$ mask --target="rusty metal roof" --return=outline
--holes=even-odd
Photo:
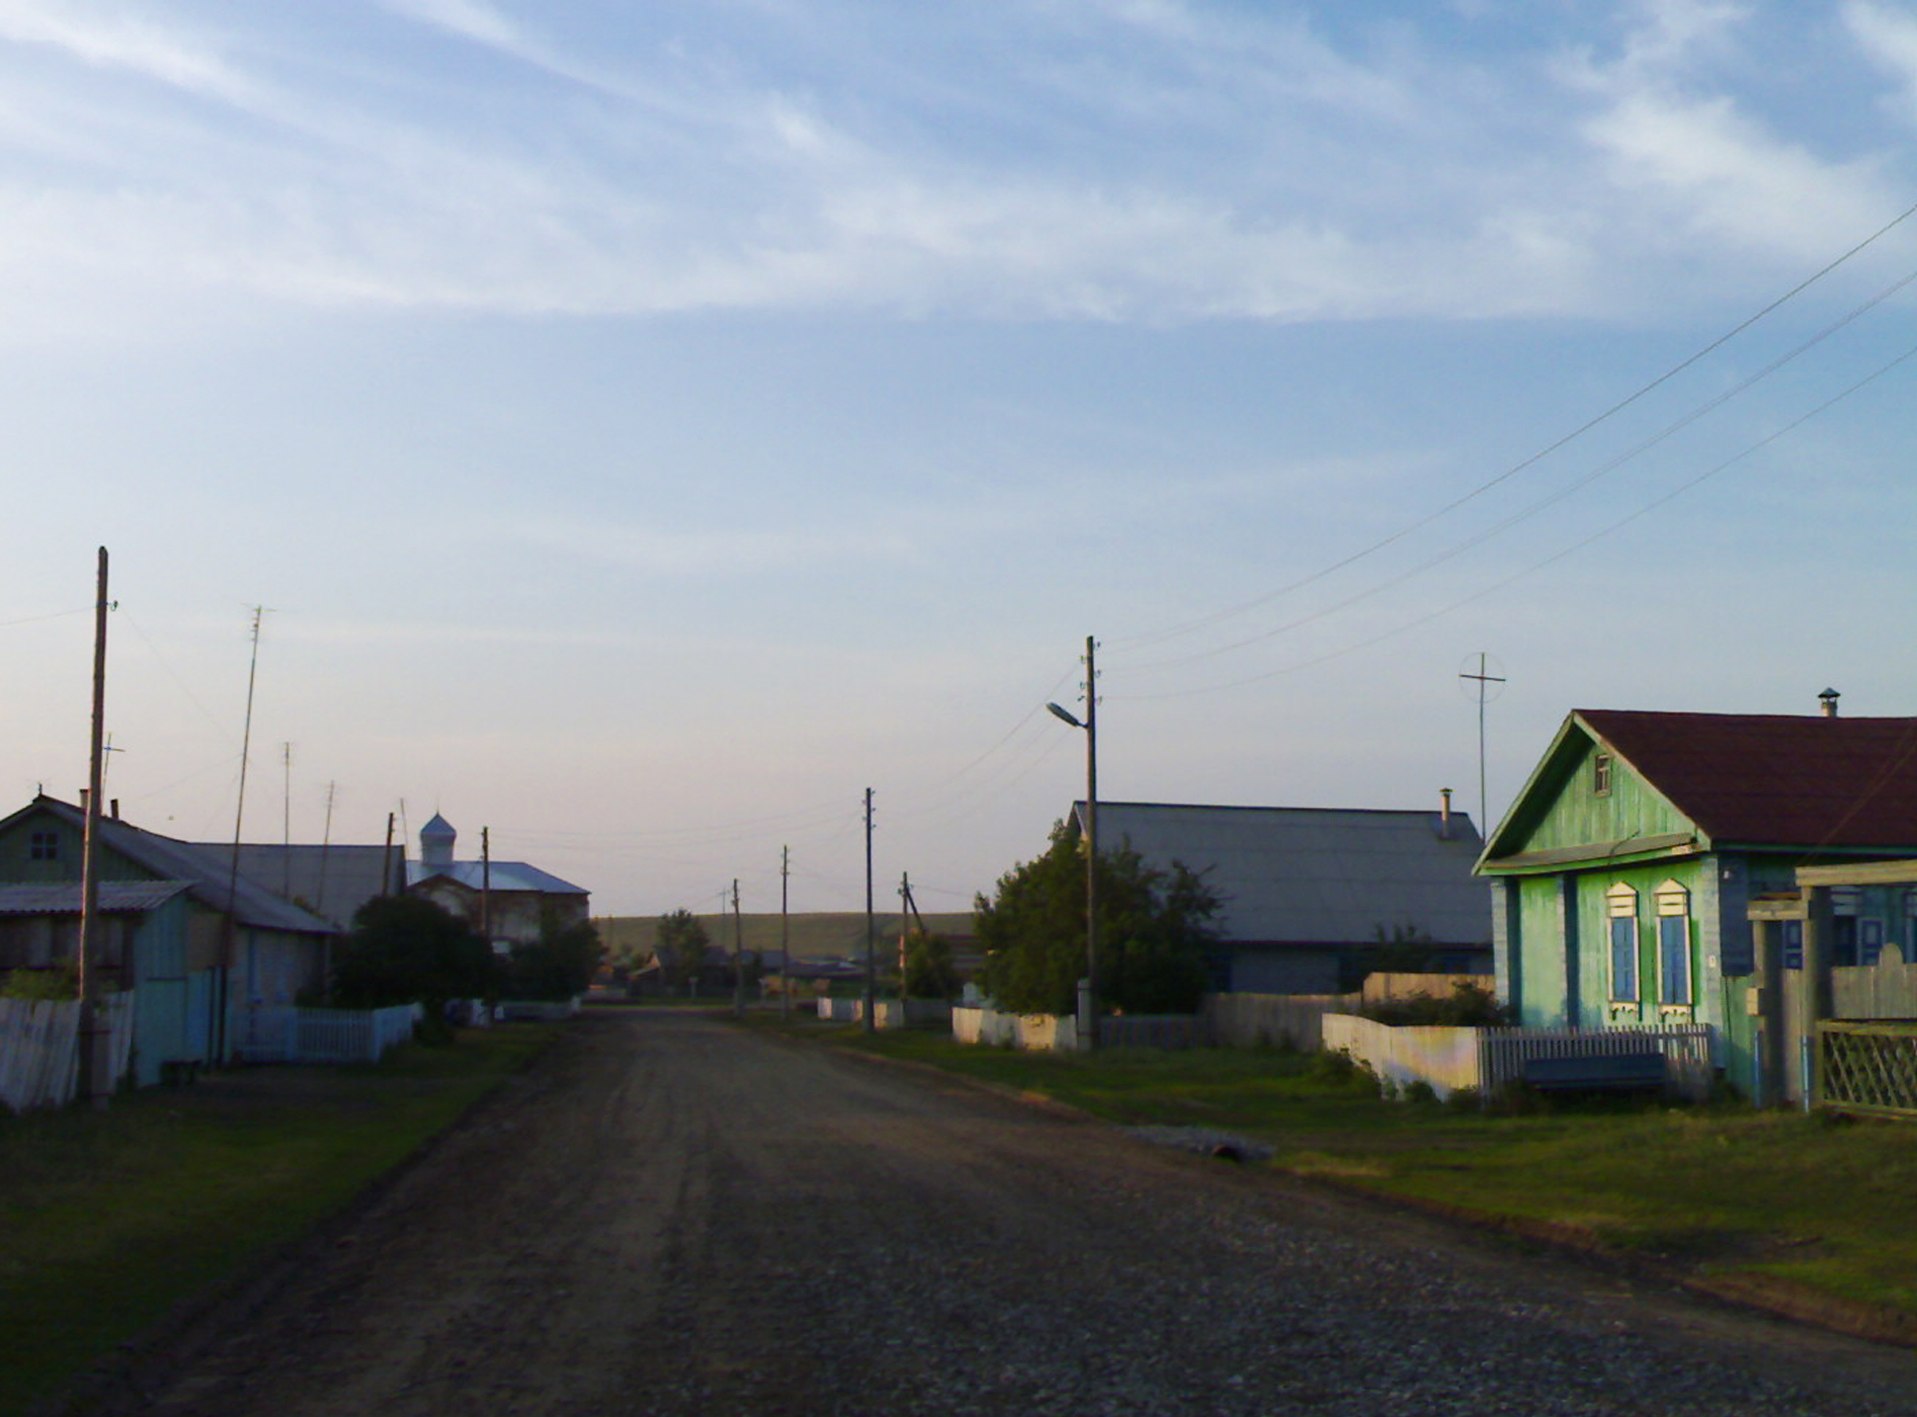
[[[1917,847],[1917,719],[1579,710],[1574,715],[1717,844],[1889,849]]]

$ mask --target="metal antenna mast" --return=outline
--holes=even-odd
[[[1489,656],[1481,650],[1477,655],[1477,668],[1475,672],[1461,672],[1458,677],[1462,681],[1473,681],[1476,686],[1475,694],[1478,708],[1478,731],[1480,794],[1479,832],[1482,840],[1488,841],[1491,827],[1488,817],[1486,782],[1486,704],[1490,696],[1489,686],[1493,684],[1504,685],[1506,678],[1489,672]]]
[[[223,939],[218,1026],[219,1042],[215,1063],[227,1062],[228,1024],[231,1006],[231,977],[235,962],[237,893],[245,791],[250,750],[250,734],[254,703],[258,653],[264,607],[255,605],[251,619],[251,649],[234,833],[230,862],[226,915]]]

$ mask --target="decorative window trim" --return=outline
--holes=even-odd
[[[1593,792],[1596,797],[1604,797],[1610,795],[1612,783],[1613,756],[1605,752],[1596,752],[1593,757]]]
[[[1673,878],[1662,883],[1653,891],[1658,925],[1657,948],[1657,984],[1661,1016],[1689,1015],[1695,1003],[1696,985],[1688,889]]]
[[[1638,1007],[1642,999],[1640,947],[1638,916],[1638,891],[1621,881],[1606,890],[1605,895],[1607,966],[1609,997],[1613,1010]],[[1628,963],[1628,978],[1619,967],[1621,962]]]

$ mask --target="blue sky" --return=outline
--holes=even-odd
[[[0,0],[0,409],[13,497],[0,531],[0,783],[14,800],[84,782],[93,548],[114,554],[110,790],[140,825],[215,840],[231,831],[251,604],[266,604],[246,835],[318,839],[332,783],[335,840],[376,841],[401,802],[412,832],[432,813],[590,887],[602,912],[708,908],[736,875],[746,910],[777,908],[779,846],[791,845],[795,909],[862,902],[861,790],[877,789],[880,901],[908,870],[924,907],[952,909],[1037,849],[1082,783],[1082,743],[1040,707],[1070,697],[1084,635],[1101,638],[1101,790],[1113,799],[1426,807],[1446,785],[1477,815],[1476,711],[1456,676],[1483,649],[1510,677],[1490,711],[1489,796],[1496,817],[1571,706],[1809,713],[1827,683],[1859,714],[1917,712],[1917,672],[1886,609],[1912,601],[1914,298],[1917,184],[1917,8],[1909,4],[1252,4],[1062,0],[919,6],[756,0],[636,6],[429,0],[261,6]],[[1721,346],[1545,457],[1527,462],[1882,233]]]

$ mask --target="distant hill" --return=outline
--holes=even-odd
[[[794,913],[789,916],[790,952],[796,958],[859,957],[864,952],[866,920],[863,912],[828,912],[824,913]],[[655,945],[658,916],[618,917],[594,917],[602,941],[614,957],[630,952],[644,958]],[[780,946],[780,915],[741,913],[740,922],[743,948],[747,951],[775,955]],[[970,912],[925,914],[924,921],[929,931],[955,941],[971,937],[973,920]],[[729,950],[733,942],[733,916],[705,914],[696,916],[705,929],[712,944]],[[899,914],[876,914],[876,949],[882,954],[889,944],[895,951],[899,933]]]

